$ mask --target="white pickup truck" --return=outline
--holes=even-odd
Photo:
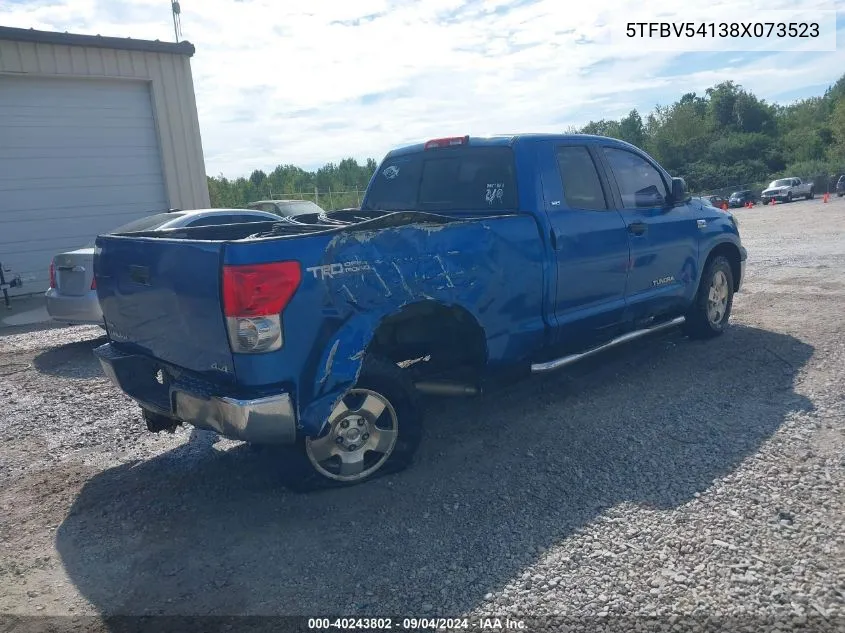
[[[762,204],[768,204],[772,199],[782,202],[790,202],[797,198],[803,197],[808,200],[814,198],[814,187],[813,183],[805,183],[799,178],[790,177],[776,180],[770,183],[768,187],[761,193],[761,200]]]

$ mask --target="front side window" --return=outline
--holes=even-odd
[[[666,183],[658,170],[650,163],[638,155],[627,150],[608,147],[604,147],[604,152],[619,188],[624,208],[652,208],[665,206],[669,193]]]
[[[588,149],[584,146],[564,146],[557,149],[557,160],[563,186],[565,199],[569,207],[575,209],[600,210],[607,209],[607,203],[598,172]]]

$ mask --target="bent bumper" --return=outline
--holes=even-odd
[[[290,444],[296,442],[296,416],[292,397],[286,393],[277,393],[254,398],[241,398],[220,393],[226,388],[205,380],[197,376],[143,355],[125,353],[116,349],[110,342],[93,350],[107,377],[127,395],[145,409],[200,428],[212,431],[231,439],[268,444]]]
[[[65,323],[80,324],[103,324],[103,317],[95,289],[81,295],[61,295],[56,288],[50,288],[45,294],[47,312],[52,319]]]

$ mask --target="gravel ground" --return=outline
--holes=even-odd
[[[745,290],[736,297],[732,329],[716,341],[697,344],[672,333],[637,342],[552,375],[539,377],[475,400],[430,400],[426,437],[413,469],[354,488],[303,494],[286,487],[284,465],[277,453],[252,451],[204,432],[181,429],[172,435],[147,434],[136,406],[106,381],[90,351],[103,341],[98,328],[0,329],[0,382],[5,397],[0,423],[0,615],[174,614],[428,615],[566,616],[566,622],[634,629],[650,621],[680,631],[711,616],[730,623],[731,630],[761,630],[766,622],[786,629],[803,623],[816,631],[845,628],[845,380],[845,200],[833,198],[737,212],[750,255]],[[528,627],[561,630],[560,622],[532,620]]]

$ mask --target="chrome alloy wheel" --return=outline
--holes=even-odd
[[[714,274],[708,294],[707,309],[707,316],[712,325],[719,325],[724,317],[727,307],[729,296],[729,290],[727,277],[723,271],[719,270]]]
[[[306,438],[305,446],[307,455],[312,465],[321,475],[337,481],[350,482],[362,480],[374,473],[387,461],[394,449],[398,435],[398,419],[395,409],[385,397],[374,391],[366,389],[351,389],[335,407],[329,417],[328,431],[318,438]]]

